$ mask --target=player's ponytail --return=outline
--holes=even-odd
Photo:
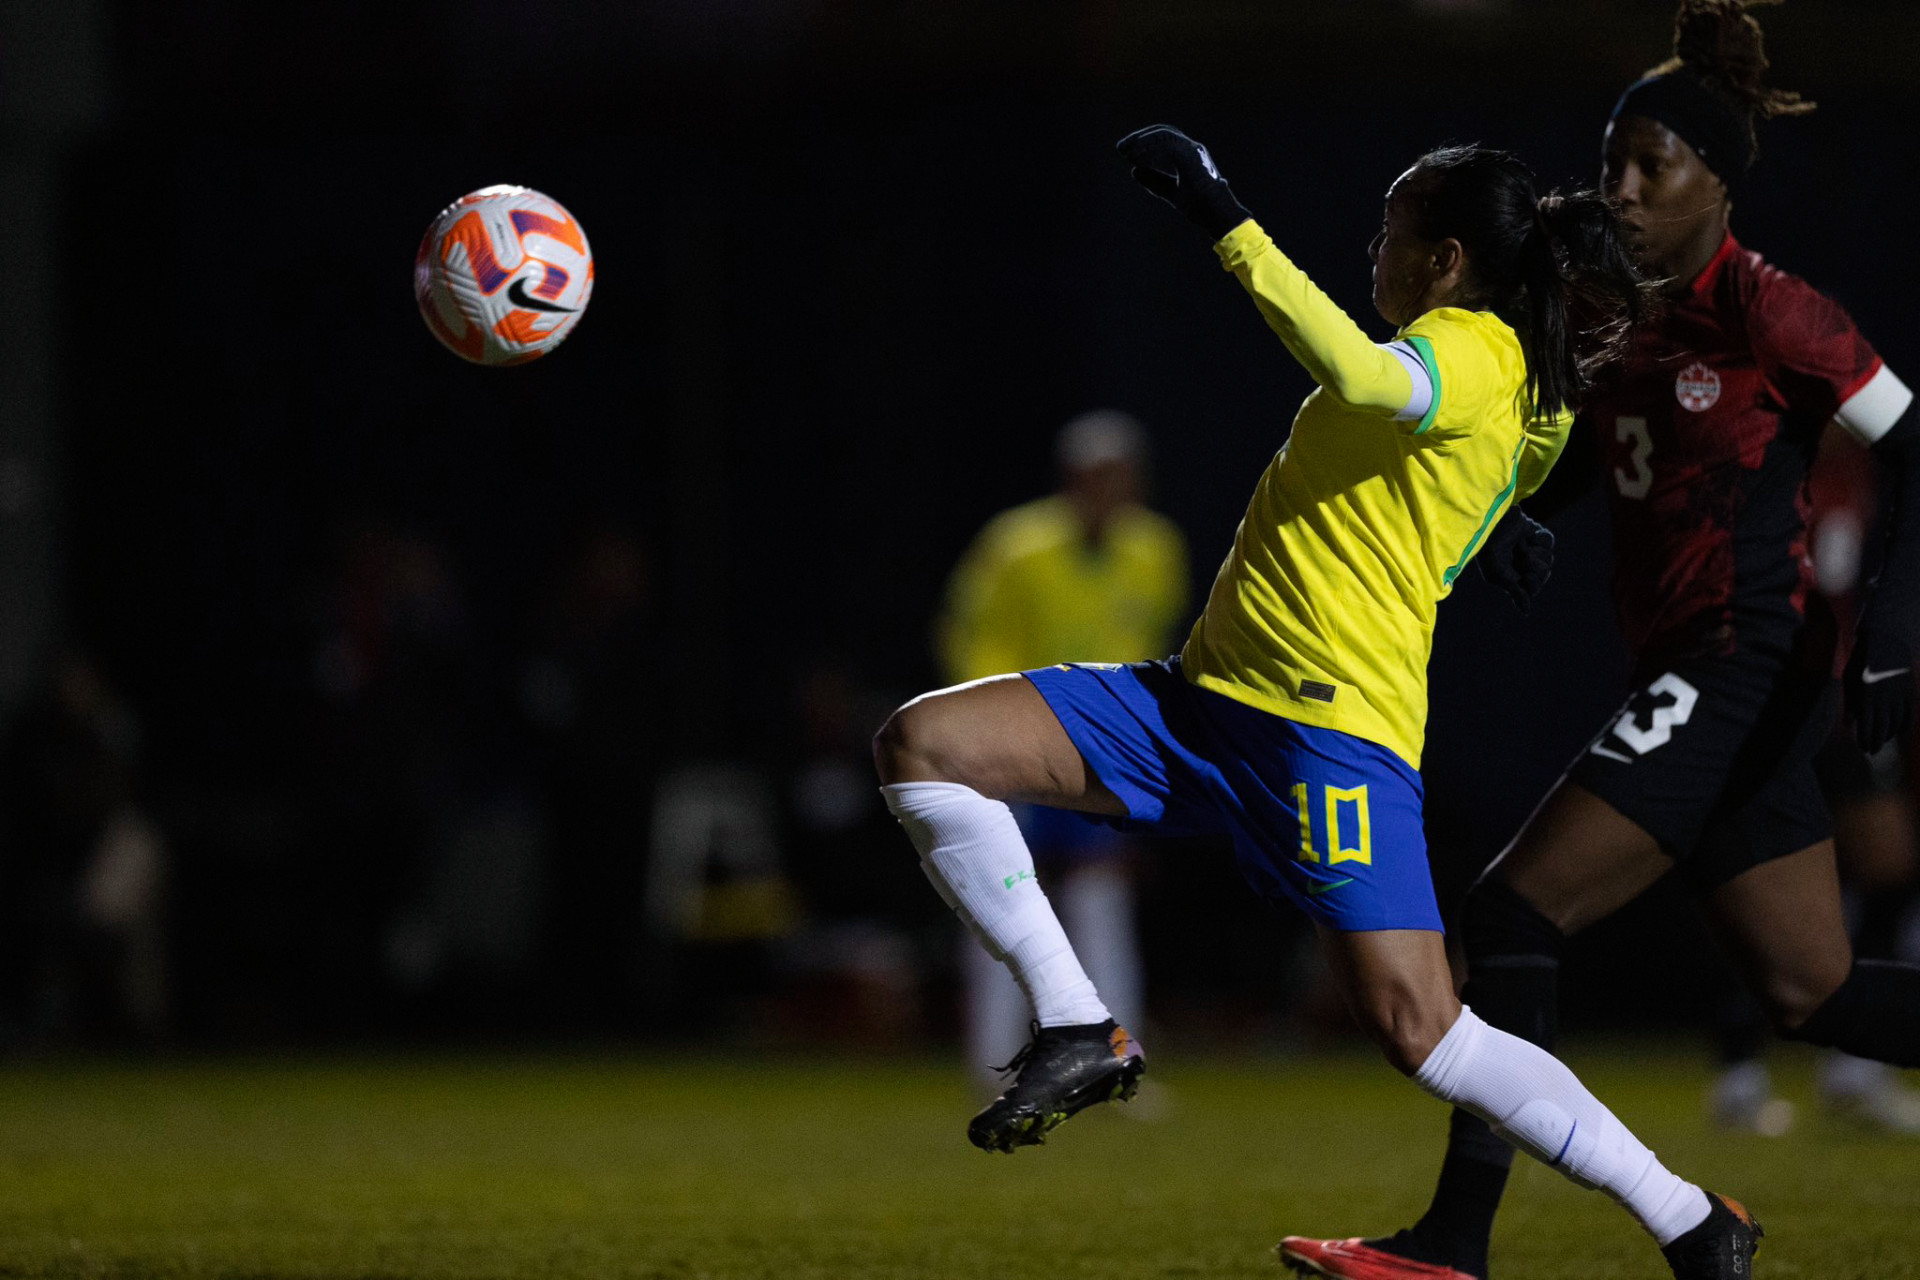
[[[1428,240],[1456,239],[1465,251],[1470,287],[1460,304],[1494,312],[1516,329],[1526,354],[1528,411],[1535,416],[1551,416],[1576,405],[1594,373],[1623,352],[1651,297],[1619,239],[1617,219],[1610,204],[1592,190],[1539,197],[1531,170],[1511,152],[1459,145],[1430,152],[1416,163],[1417,179],[1409,188],[1419,234]]]
[[[1536,203],[1541,234],[1527,274],[1529,362],[1535,408],[1553,412],[1576,405],[1596,373],[1624,355],[1634,330],[1653,303],[1653,287],[1644,281],[1620,238],[1618,217],[1611,203],[1593,189],[1542,196]]]

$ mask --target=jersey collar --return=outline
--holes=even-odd
[[[1726,263],[1741,248],[1729,230],[1715,254],[1691,283],[1690,292],[1696,298],[1706,298],[1711,292]]]

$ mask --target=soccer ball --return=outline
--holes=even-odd
[[[504,185],[483,188],[462,197],[433,220],[416,254],[414,285],[418,306],[431,332],[450,350],[472,362],[492,366],[523,363],[549,353],[572,331],[588,303],[593,283],[593,259],[581,226],[559,203],[530,188]]]

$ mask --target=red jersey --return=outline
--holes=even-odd
[[[1626,639],[1643,665],[1742,647],[1787,652],[1805,621],[1813,568],[1808,552],[1809,478],[1823,428],[1852,401],[1879,403],[1882,362],[1841,307],[1796,277],[1770,266],[1729,237],[1691,286],[1638,334],[1627,358],[1592,394],[1581,415],[1598,433],[1613,516],[1616,602]],[[1862,432],[1870,441],[1891,425],[1891,419]]]

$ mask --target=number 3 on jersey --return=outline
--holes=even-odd
[[[1617,719],[1590,747],[1591,753],[1630,764],[1631,758],[1609,747],[1606,739],[1615,739],[1636,755],[1644,755],[1670,742],[1675,729],[1687,724],[1698,700],[1698,689],[1676,673],[1670,672],[1661,676],[1633,697]]]
[[[1622,415],[1616,418],[1616,439],[1631,446],[1628,462],[1632,472],[1617,466],[1613,472],[1617,487],[1623,496],[1634,499],[1644,499],[1651,489],[1652,472],[1648,461],[1653,447],[1646,417],[1634,415]]]
[[[1330,865],[1348,861],[1371,865],[1371,828],[1367,786],[1363,784],[1350,790],[1326,786],[1321,788],[1324,798],[1324,828],[1328,851],[1324,861]],[[1300,839],[1298,861],[1320,863],[1324,859],[1314,842],[1313,809],[1308,782],[1297,782],[1291,787],[1299,821]]]

